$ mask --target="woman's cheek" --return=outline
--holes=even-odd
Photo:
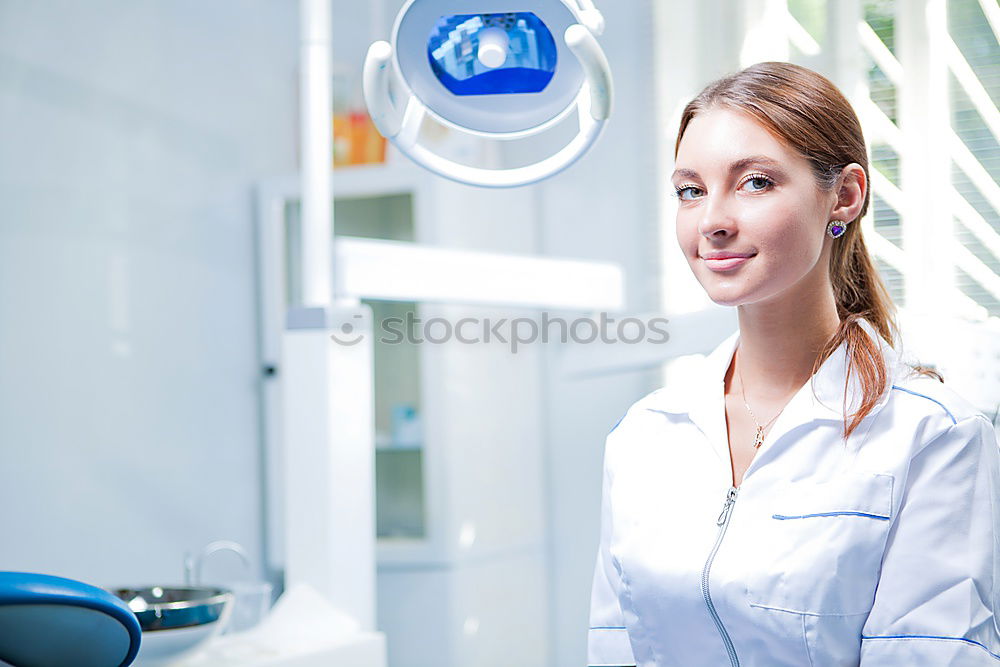
[[[679,216],[676,223],[676,236],[679,246],[690,263],[693,263],[698,254],[699,241],[696,228],[691,224],[686,223]]]

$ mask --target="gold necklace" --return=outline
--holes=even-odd
[[[764,429],[768,426],[780,415],[784,408],[783,408],[769,421],[765,425],[761,426],[754,415],[749,405],[746,400],[743,380],[740,367],[737,370],[741,386],[741,392],[745,406],[749,413],[757,428],[753,447],[756,451],[763,444],[764,434],[763,436]]]

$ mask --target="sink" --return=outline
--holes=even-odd
[[[141,646],[135,665],[142,667],[164,666],[197,652],[213,638],[222,632],[231,614],[234,595],[228,589],[213,587],[171,587],[152,586],[143,588],[118,588],[110,591],[128,605],[139,621],[142,632]]]

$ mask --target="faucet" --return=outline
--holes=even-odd
[[[186,586],[201,586],[201,579],[202,567],[205,559],[209,556],[220,551],[232,551],[238,555],[246,567],[250,568],[250,562],[245,550],[239,543],[229,540],[217,540],[208,544],[197,558],[193,557],[190,552],[185,552],[184,563],[184,578]]]

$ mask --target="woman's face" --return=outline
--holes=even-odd
[[[736,306],[773,298],[808,277],[828,281],[828,242],[834,240],[826,234],[826,225],[837,202],[836,190],[824,193],[816,186],[808,161],[788,149],[749,116],[737,111],[715,108],[698,114],[689,122],[679,148],[672,183],[679,191],[676,233],[681,248],[699,282],[713,301],[721,305]],[[712,259],[712,253],[748,255],[749,259]]]

